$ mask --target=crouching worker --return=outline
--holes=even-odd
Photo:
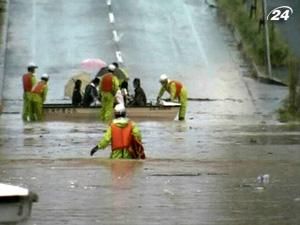
[[[93,148],[90,153],[91,157],[97,150],[106,148],[111,142],[111,152],[110,159],[145,159],[144,149],[141,143],[141,134],[139,129],[135,123],[127,118],[126,117],[126,111],[124,105],[118,103],[114,109],[115,118],[110,125],[107,130],[103,137],[98,144],[98,145]]]
[[[32,87],[31,93],[32,93],[31,99],[33,118],[33,120],[37,121],[41,121],[43,118],[43,103],[45,102],[48,90],[48,85],[47,85],[49,78],[48,74],[43,74],[41,77],[41,81],[40,81]]]
[[[183,86],[181,82],[173,80],[169,80],[166,74],[162,74],[160,77],[161,88],[158,95],[157,100],[158,103],[166,90],[170,95],[171,101],[178,99],[178,100],[181,105],[179,111],[178,119],[181,120],[185,120],[185,117],[187,105],[187,99],[188,99],[187,95],[187,91],[185,87]]]

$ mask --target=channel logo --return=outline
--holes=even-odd
[[[269,12],[268,17],[267,15],[267,20],[276,21],[284,20],[287,21],[293,13],[293,9],[289,6],[280,6],[276,8],[275,8]]]

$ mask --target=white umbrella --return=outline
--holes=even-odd
[[[73,91],[75,84],[76,80],[81,80],[82,83],[81,88],[81,93],[83,93],[85,89],[86,85],[88,85],[91,81],[92,80],[90,75],[89,73],[80,71],[72,76],[68,81],[65,86],[64,90],[64,94],[67,98],[68,97],[72,98]]]

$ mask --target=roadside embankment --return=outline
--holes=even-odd
[[[253,76],[260,78],[267,77],[264,72],[266,68],[266,55],[265,40],[264,27],[262,19],[262,10],[259,5],[255,6],[255,11],[251,11],[246,1],[236,0],[229,1],[225,0],[219,0],[218,5],[221,13],[225,18],[227,23],[231,26],[240,48],[244,54],[246,58],[250,61],[253,66]],[[270,36],[270,56],[273,69],[283,70],[281,68],[286,68],[288,63],[288,58],[290,54],[288,46],[281,36],[274,24],[269,24]],[[276,83],[276,80],[272,80]]]
[[[262,7],[260,4],[254,5],[253,1],[231,0],[233,1],[219,0],[218,4],[221,16],[225,18],[226,22],[232,30],[240,48],[243,54],[252,66],[253,70],[252,76],[265,83],[280,85],[280,83],[289,87],[289,94],[282,107],[278,110],[280,122],[296,121],[300,121],[300,103],[299,74],[299,59],[297,59],[297,54],[292,50],[295,46],[283,39],[282,35],[279,31],[278,27],[273,23],[269,23],[268,28],[269,26],[270,53],[273,75],[273,77],[266,73],[266,44]]]
[[[5,55],[6,48],[7,28],[7,22],[8,6],[9,0],[0,0],[0,112],[1,114],[3,105],[2,96],[2,92],[4,79]]]
[[[282,122],[300,121],[300,90],[299,86],[300,82],[299,83],[300,65],[300,61],[292,57],[289,61],[289,94],[288,96],[285,100],[283,106],[278,110],[279,114],[279,120]]]

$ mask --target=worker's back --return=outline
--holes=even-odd
[[[110,125],[102,138],[96,146],[91,150],[90,154],[91,156],[100,149],[104,149],[111,143],[112,148],[110,158],[115,159],[144,159],[145,157],[144,151],[141,142],[141,134],[139,129],[134,122],[126,118],[126,113],[124,105],[120,104],[115,106],[115,118]]]

